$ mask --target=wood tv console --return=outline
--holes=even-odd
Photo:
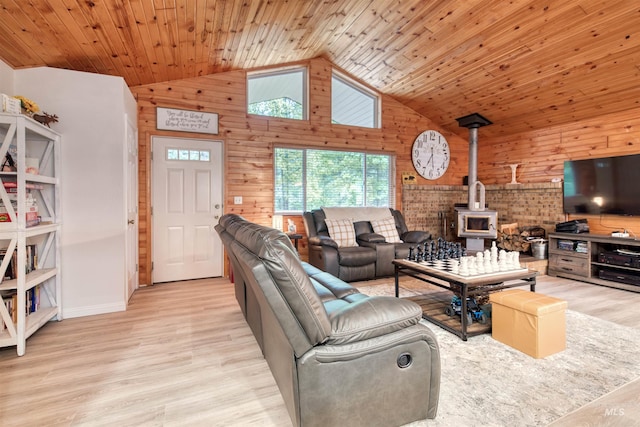
[[[550,233],[549,238],[549,258],[548,275],[567,278],[636,292],[640,292],[640,240],[587,233]]]

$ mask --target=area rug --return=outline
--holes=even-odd
[[[467,425],[488,426],[544,426],[635,379],[640,378],[640,358],[637,353],[640,346],[640,331],[573,311],[568,310],[566,314],[567,348],[562,352],[540,359],[535,359],[492,339],[490,334],[472,337],[466,342],[437,326],[423,320],[437,337],[440,350],[442,374],[439,405],[436,419],[410,423],[411,427],[459,426]],[[362,292],[371,295],[393,295],[393,285],[382,285],[361,288]],[[411,296],[415,291],[401,288],[401,296]]]

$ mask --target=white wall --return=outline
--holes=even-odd
[[[14,93],[14,70],[5,63],[0,60],[0,92],[11,96],[20,94]]]
[[[34,100],[44,112],[58,115],[60,121],[50,126],[62,135],[62,228],[61,237],[63,317],[67,318],[122,310],[126,309],[125,233],[126,229],[125,202],[125,113],[137,124],[136,102],[122,78],[46,67],[15,70],[15,92]]]

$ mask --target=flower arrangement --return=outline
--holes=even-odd
[[[25,97],[17,95],[13,97],[21,101],[21,108],[28,114],[33,114],[39,111],[40,111],[40,109],[38,105],[33,101]]]

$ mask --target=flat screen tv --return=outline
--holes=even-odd
[[[564,161],[564,173],[563,194],[564,212],[572,214],[587,214],[640,215],[640,154],[634,155],[568,161]]]

